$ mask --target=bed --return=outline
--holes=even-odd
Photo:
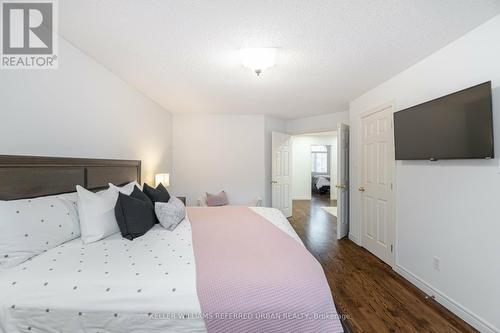
[[[285,217],[277,210],[261,207],[229,207],[225,210],[214,208],[193,208],[183,222],[172,233],[157,224],[143,236],[132,241],[123,238],[117,233],[97,242],[85,244],[78,238],[48,250],[14,267],[0,271],[0,332],[218,332],[229,331],[252,332],[308,331],[341,332],[342,328],[323,272],[298,279],[288,277],[286,283],[281,274],[291,274],[300,260],[283,254],[267,255],[266,250],[273,233],[287,250],[304,257],[304,267],[318,271],[319,264],[310,260],[310,255]],[[140,161],[102,160],[32,157],[0,156],[0,181],[4,185],[0,191],[0,200],[13,200],[71,192],[77,184],[94,191],[101,189],[109,182],[121,184],[140,179]],[[259,315],[289,312],[296,314],[312,312],[329,314],[328,318],[311,319],[297,318],[243,318],[226,317],[231,314],[256,315],[258,309]],[[251,245],[231,256],[223,245],[246,242]],[[274,266],[271,270],[254,275],[245,273],[246,268],[252,273],[261,262]],[[236,220],[248,216],[249,229],[234,228]],[[297,289],[303,289],[303,296],[311,301],[293,302]],[[245,265],[238,261],[238,256],[249,256]],[[213,319],[214,314],[227,316]],[[275,276],[273,280],[266,275]]]
[[[326,194],[330,193],[330,176],[328,175],[313,175],[311,185],[312,183],[312,192],[315,193],[322,194]]]

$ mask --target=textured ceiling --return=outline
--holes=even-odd
[[[350,101],[449,43],[500,12],[500,0],[283,0],[279,1],[253,0],[65,0],[59,2],[60,34],[66,39],[174,114],[195,113],[219,113],[268,114],[283,118],[294,118],[346,110]],[[276,66],[258,77],[240,65],[238,50],[243,47],[280,47]]]

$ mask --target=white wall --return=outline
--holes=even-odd
[[[491,161],[475,160],[429,162],[396,162],[396,270],[425,291],[436,295],[436,299],[483,332],[500,332],[500,238],[500,173],[498,157],[500,153],[497,148],[497,158]],[[359,161],[358,156],[359,117],[361,113],[392,101],[399,110],[491,79],[494,89],[494,127],[496,138],[495,147],[500,146],[500,15],[495,18],[350,103],[351,143],[351,183],[350,238],[359,242],[360,230],[360,197],[356,189],[359,185]],[[441,257],[441,271],[433,270],[433,256]]]
[[[217,193],[221,190],[225,190],[231,203],[238,204],[244,204],[249,202],[256,196],[265,197],[265,117],[260,115],[175,115],[173,119],[173,170],[171,179],[172,189],[176,195],[186,195],[188,204],[195,205],[197,198],[206,192]]]
[[[301,118],[286,121],[286,127],[287,133],[292,134],[301,134],[315,132],[322,132],[329,131],[337,129],[337,124],[342,123],[349,124],[349,111],[342,111],[323,115]]]
[[[272,131],[288,133],[313,131],[317,132],[324,128],[331,130],[336,128],[339,122],[348,122],[346,111],[327,115],[291,120],[284,120],[262,115],[174,115],[173,136],[173,170],[171,178],[172,189],[176,195],[186,195],[189,204],[196,204],[197,198],[207,192],[217,192],[224,188],[231,197],[231,201],[238,203],[248,203],[256,194],[263,198],[265,207],[271,205],[271,189]],[[337,192],[333,191],[334,199]],[[219,159],[225,162],[219,164]],[[246,172],[246,179],[242,176]],[[251,166],[252,170],[248,171]]]
[[[59,70],[4,70],[0,72],[0,154],[33,155],[128,159],[141,159],[143,163],[143,181],[151,181],[155,172],[162,171],[169,172],[171,165],[171,118],[170,114],[99,64],[64,40],[60,39]]]
[[[248,203],[256,194],[263,198],[265,207],[271,205],[271,188],[272,132],[292,133],[318,132],[324,129],[335,130],[339,122],[348,123],[348,111],[292,120],[284,120],[262,115],[180,115],[174,117],[173,134],[173,170],[171,178],[172,189],[176,195],[187,195],[189,204],[196,204],[197,198],[206,192],[215,192],[225,188],[231,198],[234,203]],[[218,159],[225,161],[219,165]],[[246,179],[242,176],[246,171]],[[242,144],[238,144],[240,139]],[[212,158],[217,155],[217,159]],[[252,170],[248,171],[251,166]]]
[[[335,135],[329,136],[323,135],[321,136],[305,135],[292,136],[292,196],[293,200],[311,200],[311,145],[330,145],[330,171],[332,175],[331,180],[331,198],[332,200],[336,199],[336,192],[334,184],[336,184],[337,156],[337,138]]]

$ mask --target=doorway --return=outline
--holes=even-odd
[[[318,133],[310,133],[292,136],[291,143],[292,155],[292,200],[311,200],[316,199],[323,202],[329,202],[328,206],[337,207],[337,194],[335,190],[337,163],[337,135],[336,131],[329,131]]]
[[[320,209],[315,211],[332,216],[336,227],[338,240],[347,236],[349,227],[348,218],[348,174],[349,126],[340,123],[335,130],[291,135],[276,132],[272,132],[272,207],[281,210],[286,217],[291,217],[294,203],[304,203],[320,205]]]

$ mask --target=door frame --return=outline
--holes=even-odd
[[[398,246],[396,212],[396,195],[395,197],[396,189],[396,166],[395,153],[394,130],[393,117],[391,120],[391,151],[393,158],[389,164],[392,168],[392,175],[391,179],[392,187],[391,195],[392,205],[392,209],[389,213],[392,215],[393,227],[392,231],[394,236],[393,242],[392,261],[392,269],[395,270],[397,263],[397,252]],[[357,185],[362,186],[363,174],[362,176],[363,169],[362,167],[363,163],[362,140],[362,120],[366,117],[389,108],[392,116],[395,112],[395,100],[385,103],[361,113],[358,115],[357,122],[358,128],[356,153],[359,164],[357,175]],[[356,188],[350,190],[357,192],[357,202],[359,203],[361,215],[359,216],[360,220],[359,227],[359,241],[361,247],[365,248],[363,242],[363,237],[362,233],[364,229],[364,220],[363,215],[364,213],[362,205],[362,193]]]
[[[350,185],[352,182],[350,178],[350,164],[351,142],[350,137],[351,129],[350,125],[340,122],[337,126],[337,177],[335,186],[337,193],[337,239],[339,240],[345,237],[349,237],[350,224],[351,196],[351,190]],[[343,138],[342,135],[342,128],[344,125],[347,129],[347,156],[346,160],[347,164],[347,168],[344,170],[347,174],[347,184],[343,184],[341,174],[340,176],[341,164],[342,148],[339,149],[342,143]],[[341,238],[339,236],[341,232],[342,221],[340,213],[340,198],[342,195],[341,193],[343,190],[348,192],[345,197],[347,201],[347,209],[343,213],[347,215],[345,219],[347,226],[347,234]],[[347,188],[337,187],[337,186],[345,185]]]
[[[296,136],[319,133],[328,132],[337,132],[338,130],[338,125],[343,123],[344,122],[340,121],[334,127],[322,129],[306,130],[301,130],[297,131],[287,132],[285,133],[291,136],[292,143],[295,136]],[[337,165],[338,163],[338,151],[337,153]],[[293,208],[293,197],[292,199],[292,210]],[[331,163],[331,156],[330,157],[330,165]],[[293,174],[291,174],[291,177],[293,177]],[[330,178],[331,176],[331,171],[330,173]],[[292,179],[292,183],[293,185],[293,181]],[[331,197],[330,195],[330,199],[331,201]],[[349,124],[345,124],[348,125],[349,127]],[[338,201],[338,196],[337,199]],[[331,155],[331,151],[330,154]]]
[[[286,134],[290,135],[293,143],[293,140],[294,136],[298,136],[308,134],[313,134],[318,133],[338,131],[338,125],[345,122],[339,121],[332,127],[323,128],[319,129],[303,130],[297,130],[289,132],[287,131],[286,130]],[[292,211],[293,209],[293,196],[292,198]],[[348,221],[349,227],[350,225],[350,219],[349,217]],[[349,150],[351,149],[351,145],[349,142]],[[338,163],[338,151],[337,153],[337,165]],[[348,122],[345,124],[349,126]],[[291,173],[291,177],[293,177],[293,173],[292,175]],[[293,183],[293,178],[292,179],[292,185]],[[338,201],[338,196],[337,199]]]

